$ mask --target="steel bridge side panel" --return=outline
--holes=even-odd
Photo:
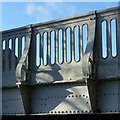
[[[65,84],[48,85],[38,86],[37,88],[37,86],[32,89],[32,95],[31,99],[32,111],[33,114],[79,114],[92,113],[91,105],[90,100],[90,99],[87,86],[83,84],[77,83],[68,83],[70,84],[65,83]]]

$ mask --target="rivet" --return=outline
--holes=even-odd
[[[86,102],[87,105],[89,102]]]

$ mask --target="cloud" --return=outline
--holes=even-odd
[[[55,3],[51,2],[53,3],[48,2],[44,3],[40,2],[42,3],[31,3],[27,4],[26,9],[26,13],[29,17],[33,17],[35,18],[37,22],[43,22],[51,20],[56,19],[63,17],[72,15],[73,14],[77,11],[77,8],[74,6],[67,3],[57,2]]]
[[[35,13],[36,9],[35,6],[36,8],[35,4],[29,4],[28,6],[27,4],[26,11],[27,15],[31,16]]]

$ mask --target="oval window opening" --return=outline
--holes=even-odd
[[[83,44],[83,54],[84,54],[87,46],[88,36],[88,27],[86,23],[84,26],[83,24],[82,31],[82,36],[83,42],[82,40]]]
[[[9,49],[12,50],[12,39],[9,39]]]
[[[71,61],[71,37],[70,32],[71,32],[70,28],[67,28],[66,31],[66,58],[67,56],[66,61],[69,62]]]
[[[48,46],[48,42],[47,44],[48,40],[47,42],[48,38],[48,36],[47,32],[44,32],[43,37],[43,41],[44,39],[43,44],[43,65],[47,65],[47,58]]]
[[[51,54],[50,52],[51,56],[50,55],[51,58],[51,64],[53,65],[55,62],[55,31],[52,31],[50,34],[51,41],[50,50]]]
[[[22,39],[22,55],[25,48],[25,36],[23,36]]]
[[[39,32],[36,36],[36,65],[37,67],[40,66],[40,36]]]
[[[79,58],[80,54],[79,49],[80,49],[79,42],[79,35],[80,37],[79,32],[79,26],[75,26],[74,31],[74,39],[75,39],[74,43],[75,41],[74,46],[75,50],[74,48],[75,54],[75,61],[78,62],[80,58],[80,56]]]
[[[58,63],[61,64],[62,64],[63,60],[63,50],[64,52],[63,47],[63,32],[61,28],[58,32]]]
[[[15,54],[18,58],[18,38],[16,38],[15,41]]]
[[[5,50],[5,40],[3,40],[2,45],[2,49]]]
[[[111,43],[112,47],[111,45],[112,49],[112,57],[116,57],[117,55],[117,44],[116,40],[117,42],[116,37],[117,39],[116,30],[116,20],[114,18],[111,22]]]
[[[107,28],[106,21],[103,21],[102,24],[102,57],[105,58],[107,57]]]

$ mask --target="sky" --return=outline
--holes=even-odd
[[[60,18],[67,18],[67,17],[79,15],[84,13],[88,13],[89,11],[100,10],[106,9],[109,8],[118,6],[118,2],[117,1],[115,2],[85,2],[81,1],[83,2],[2,2],[2,31],[15,28],[24,26],[26,25],[39,23],[48,21],[52,20],[56,20]]]

